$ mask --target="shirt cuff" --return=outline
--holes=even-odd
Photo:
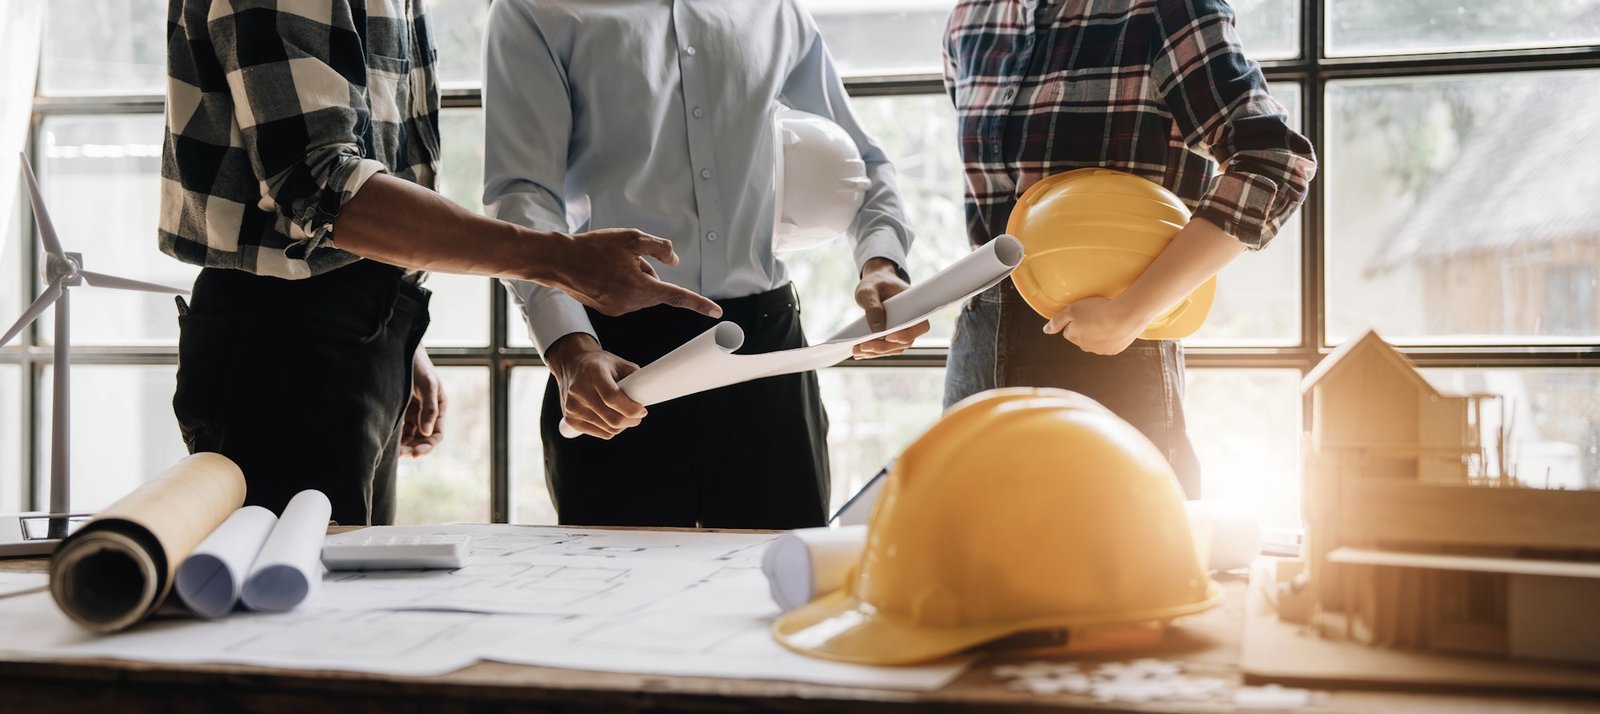
[[[576,333],[587,334],[600,341],[583,305],[561,291],[525,281],[507,280],[503,282],[520,308],[532,339],[541,356],[547,354],[548,348],[564,337]]]
[[[892,228],[881,227],[874,229],[856,241],[854,247],[854,256],[859,275],[867,262],[874,258],[885,258],[896,264],[902,274],[907,274],[907,252],[904,243]]]
[[[1267,178],[1258,175],[1226,173],[1215,178],[1194,212],[1194,217],[1207,219],[1252,250],[1260,250],[1275,234],[1282,219],[1269,216],[1270,209],[1275,205],[1278,187]]]
[[[343,208],[374,175],[388,171],[381,162],[351,154],[344,154],[328,174],[328,179],[320,191],[291,207],[291,242],[284,250],[292,258],[304,258],[317,249],[324,247],[334,247],[333,227]]]

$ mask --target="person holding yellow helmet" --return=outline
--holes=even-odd
[[[1270,96],[1259,67],[1245,57],[1236,33],[1233,12],[1223,0],[1115,0],[1090,4],[1081,0],[996,0],[958,3],[947,26],[945,80],[957,112],[959,147],[966,167],[969,238],[978,245],[1005,231],[1015,220],[1028,230],[1071,243],[1054,247],[1099,247],[1090,260],[1070,260],[1059,250],[1048,257],[1036,251],[1030,235],[1021,236],[1030,257],[1016,277],[973,299],[960,316],[951,349],[945,404],[983,390],[1006,386],[1056,386],[1084,393],[1135,425],[1166,454],[1190,498],[1199,496],[1199,465],[1188,439],[1182,408],[1183,356],[1175,338],[1204,314],[1211,280],[1243,251],[1263,248],[1303,200],[1317,165],[1310,141],[1290,128],[1284,108]],[[1082,203],[1057,214],[1036,199],[1063,199],[1063,186],[1046,187],[1030,198],[1028,189],[1052,177],[1085,168],[1114,169],[1132,180],[1076,182]],[[1092,277],[1139,253],[1136,269],[1106,281]],[[1175,223],[1152,250],[1143,226],[1164,220]],[[1162,191],[1176,198],[1182,217],[1161,219]],[[1152,203],[1122,205],[1112,200],[1120,191],[1153,196]],[[1122,216],[1099,222],[1071,214],[1084,208]],[[1025,300],[1017,288],[1025,286],[1060,300]],[[1052,283],[1070,269],[1075,287]]]

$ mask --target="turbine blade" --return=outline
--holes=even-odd
[[[32,209],[43,245],[49,254],[65,261],[65,255],[53,222],[46,207],[35,175],[25,153],[19,153],[23,176],[28,189]]]
[[[189,295],[189,290],[157,284],[88,271],[80,271],[80,274],[88,285],[95,287],[108,288],[166,294]]]
[[[60,298],[64,290],[60,284],[52,282],[47,288],[24,313],[18,320],[0,339],[0,347],[2,347]]]

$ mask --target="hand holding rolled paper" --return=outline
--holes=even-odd
[[[856,319],[824,343],[807,347],[753,355],[733,354],[743,344],[744,334],[738,324],[721,322],[659,359],[627,375],[617,384],[631,400],[646,407],[688,395],[761,378],[815,370],[831,366],[851,357],[856,347],[918,324],[940,310],[971,297],[1003,280],[1024,259],[1021,243],[1009,235],[1003,235],[968,254],[935,275],[882,302],[887,328],[875,331],[869,327],[865,316]],[[563,419],[559,432],[572,439],[581,434]]]

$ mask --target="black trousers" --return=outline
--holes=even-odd
[[[826,440],[827,420],[814,372],[751,381],[654,405],[643,422],[608,441],[586,436],[566,440],[557,430],[561,415],[559,388],[553,379],[547,386],[541,425],[547,481],[562,524],[790,529],[825,525],[830,481]],[[658,306],[615,318],[588,311],[603,348],[643,367],[715,324],[713,320],[686,310]],[[747,339],[739,353],[752,354],[805,346],[798,301],[790,285],[766,293],[723,301],[724,318],[743,328]]]
[[[304,280],[285,280],[226,269],[203,269],[196,280],[189,306],[180,303],[179,370],[173,408],[190,452],[220,452],[240,465],[247,482],[246,502],[281,512],[291,497],[304,489],[320,489],[331,499],[333,520],[346,525],[391,523],[395,515],[396,462],[401,420],[412,389],[412,357],[427,326],[428,291],[405,281],[399,268],[366,260]]]

